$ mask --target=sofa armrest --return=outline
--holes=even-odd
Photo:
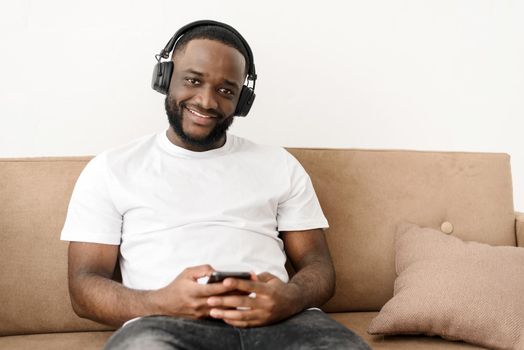
[[[515,226],[517,245],[519,247],[524,247],[524,213],[515,212],[516,221],[515,222]]]

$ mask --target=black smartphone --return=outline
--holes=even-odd
[[[247,272],[222,271],[214,271],[210,276],[207,282],[208,283],[214,283],[223,281],[225,278],[229,278],[229,277],[233,278],[246,279],[251,279],[251,273]]]

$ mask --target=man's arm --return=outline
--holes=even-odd
[[[258,281],[249,281],[234,279],[226,279],[222,284],[246,292],[255,292],[257,297],[253,298],[240,295],[226,296],[213,296],[208,299],[208,304],[214,307],[209,314],[213,317],[222,319],[228,324],[239,327],[249,327],[265,325],[276,322],[291,316],[309,307],[319,306],[326,302],[334,293],[335,279],[334,269],[323,232],[319,229],[303,231],[290,231],[282,233],[286,253],[297,272],[289,282],[285,283],[269,273],[263,273],[258,276]],[[239,306],[243,310],[237,310]]]
[[[219,283],[204,285],[198,284],[197,279],[201,277],[210,275],[213,270],[209,264],[186,269],[172,282],[167,286],[158,290],[144,291],[130,289],[111,279],[117,260],[119,247],[115,245],[75,242],[71,242],[69,246],[69,259],[68,266],[69,288],[73,309],[79,316],[114,326],[118,326],[135,317],[151,315],[173,315],[191,318],[201,318],[209,316],[210,307],[206,302],[209,296],[225,293],[233,289]]]
[[[330,253],[325,238],[324,232],[320,229],[304,231],[293,231],[283,232],[282,236],[286,253],[297,273],[291,279],[289,283],[297,285],[304,292],[301,296],[301,300],[299,311],[311,307],[319,307],[329,300],[333,296],[335,289],[335,273]]]

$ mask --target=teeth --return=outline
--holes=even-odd
[[[213,118],[210,116],[204,115],[197,112],[191,109],[187,108],[190,112],[200,117],[205,118]]]

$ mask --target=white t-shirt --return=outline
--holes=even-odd
[[[258,145],[228,133],[226,143],[220,148],[204,152],[193,152],[172,144],[164,132],[143,137],[124,146],[101,153],[90,161],[81,174],[74,188],[61,236],[61,240],[120,245],[120,260],[123,284],[133,289],[156,289],[166,286],[186,267],[207,264],[218,270],[267,271],[287,282],[288,276],[284,266],[286,258],[278,231],[302,230],[328,227],[309,177],[297,160],[282,148]]]

